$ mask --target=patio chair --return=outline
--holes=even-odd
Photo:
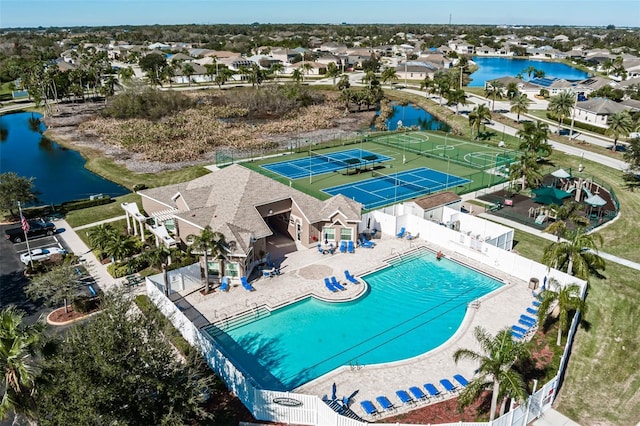
[[[345,270],[344,272],[346,279],[350,282],[354,284],[359,284],[359,281],[354,277],[351,274],[348,270]]]
[[[350,239],[347,243],[347,249],[348,253],[354,253],[355,251],[354,242],[351,240]]]
[[[248,281],[246,277],[247,276],[242,276],[241,279],[241,283],[243,287],[245,290],[250,291],[255,291],[255,289]]]
[[[360,246],[366,248],[373,248],[375,245],[375,243],[371,241],[365,239],[364,236],[361,236],[358,241]]]
[[[398,390],[397,389],[396,394],[402,403],[406,405],[411,405],[415,404],[415,402],[411,396],[404,390]]]
[[[376,400],[384,410],[388,411],[389,410],[393,410],[396,408],[386,396],[382,395],[376,397]]]
[[[423,385],[425,386],[424,387],[429,395],[429,396],[434,397],[440,397],[442,396],[440,391],[432,384],[431,383],[427,383]]]
[[[346,290],[346,288],[340,284],[337,280],[335,276],[332,276],[331,279],[331,283],[334,288],[341,291]]]
[[[421,400],[427,400],[428,398],[426,394],[418,387],[414,386],[413,386],[409,388],[409,390],[415,399],[420,401]]]
[[[440,382],[441,384],[445,389],[448,393],[453,393],[457,391],[457,387],[451,383],[448,379],[441,379]]]
[[[219,288],[220,291],[228,292],[230,284],[229,279],[229,277],[224,276],[223,278],[222,276],[221,284]]]
[[[360,402],[361,406],[367,415],[372,416],[373,416],[379,413],[371,401],[367,400],[365,400]]]
[[[341,240],[340,243],[339,249],[340,253],[346,253],[347,251],[347,244],[346,240]]]
[[[330,282],[329,278],[325,277],[324,279],[324,283],[326,287],[329,291],[334,292],[338,291],[338,289],[334,287],[332,283]]]
[[[321,243],[318,243],[317,246],[318,252],[322,254],[325,254],[323,249]]]
[[[468,382],[466,378],[463,376],[459,374],[457,374],[453,376],[454,380],[455,380],[463,387],[464,387],[468,386]]]
[[[402,227],[398,233],[395,235],[399,238],[403,238],[405,235],[406,230],[405,227]]]

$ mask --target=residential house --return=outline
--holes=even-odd
[[[174,76],[170,78],[172,82],[178,84],[189,84],[190,82],[197,83],[211,82],[213,77],[207,74],[207,69],[203,66],[197,63],[183,62],[177,62],[174,71]],[[192,68],[192,73],[188,75],[184,72],[186,64]]]
[[[472,55],[474,52],[475,47],[467,42],[463,40],[458,39],[456,40],[452,40],[448,42],[448,46],[454,51],[459,54]]]
[[[143,209],[149,217],[153,218],[157,227],[163,224],[174,233],[173,238],[188,245],[193,241],[192,236],[198,235],[207,226],[224,235],[229,249],[224,262],[224,275],[236,278],[250,274],[254,266],[262,261],[269,249],[269,243],[274,237],[291,239],[297,250],[306,250],[325,240],[336,245],[342,240],[356,241],[358,225],[361,221],[362,204],[341,195],[322,201],[242,166],[235,164],[188,182],[139,191]],[[218,274],[218,262],[211,258],[207,267],[212,275]]]
[[[640,110],[624,103],[619,103],[609,99],[597,97],[583,102],[577,102],[576,107],[573,109],[572,116],[575,120],[604,128],[608,127],[607,122],[610,115],[618,112],[625,111],[634,112]]]
[[[400,63],[396,67],[396,74],[399,80],[423,80],[427,77],[432,78],[434,74],[439,68],[432,63],[420,61],[405,61]]]

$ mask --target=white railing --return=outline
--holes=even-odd
[[[148,296],[181,334],[193,347],[199,350],[212,370],[224,381],[229,389],[234,393],[257,420],[290,423],[302,425],[343,426],[365,426],[367,423],[345,417],[335,412],[323,401],[318,396],[259,389],[250,378],[237,368],[228,355],[224,354],[213,339],[192,323],[164,293],[163,285],[153,281],[157,276],[146,278],[146,287]],[[441,424],[440,426],[524,426],[550,408],[554,400],[567,363],[573,339],[579,323],[579,314],[576,314],[572,321],[557,375],[532,395],[526,403],[514,408],[491,423],[481,422],[462,422]],[[524,267],[527,272],[525,276],[531,275],[532,267],[528,262],[512,260],[512,267]],[[586,293],[586,285],[582,285],[582,298]],[[453,231],[437,225],[448,233]],[[503,256],[511,253],[501,250]],[[568,280],[563,275],[561,283]],[[395,423],[396,426],[410,426],[402,424]]]

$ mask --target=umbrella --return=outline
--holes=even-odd
[[[535,195],[534,202],[548,205],[552,204],[563,205],[563,199],[571,196],[571,194],[567,192],[554,187],[543,187],[532,190]]]
[[[335,382],[334,382],[332,386],[332,396],[331,400],[336,400],[337,398],[337,394],[336,396],[337,390],[337,386]]]
[[[563,169],[559,169],[551,173],[551,175],[557,178],[565,179],[571,177],[571,175]]]

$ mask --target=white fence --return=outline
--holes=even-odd
[[[335,412],[317,396],[259,389],[248,376],[238,369],[228,354],[224,354],[212,338],[192,323],[164,293],[161,274],[146,279],[147,295],[192,346],[199,350],[212,370],[219,376],[248,409],[257,420],[290,423],[302,425],[339,426],[363,426],[367,423],[345,417]],[[423,235],[429,235],[429,240],[492,267],[496,267],[526,281],[531,277],[554,276],[561,284],[576,283],[582,286],[582,298],[586,292],[586,283],[559,271],[547,271],[546,266],[490,245],[471,241],[466,235],[417,217],[402,216],[397,218],[379,211],[369,213],[377,228],[388,234],[394,234],[399,226],[411,227],[412,232],[419,232]],[[558,374],[530,397],[527,403],[514,408],[493,422],[491,426],[525,426],[528,422],[541,415],[553,403],[567,363],[573,338],[579,323],[579,314],[573,318]],[[441,426],[485,426],[491,423],[476,422],[466,423],[448,423]],[[192,276],[195,272],[188,268],[170,271],[176,275]],[[410,426],[396,423],[395,426]]]

